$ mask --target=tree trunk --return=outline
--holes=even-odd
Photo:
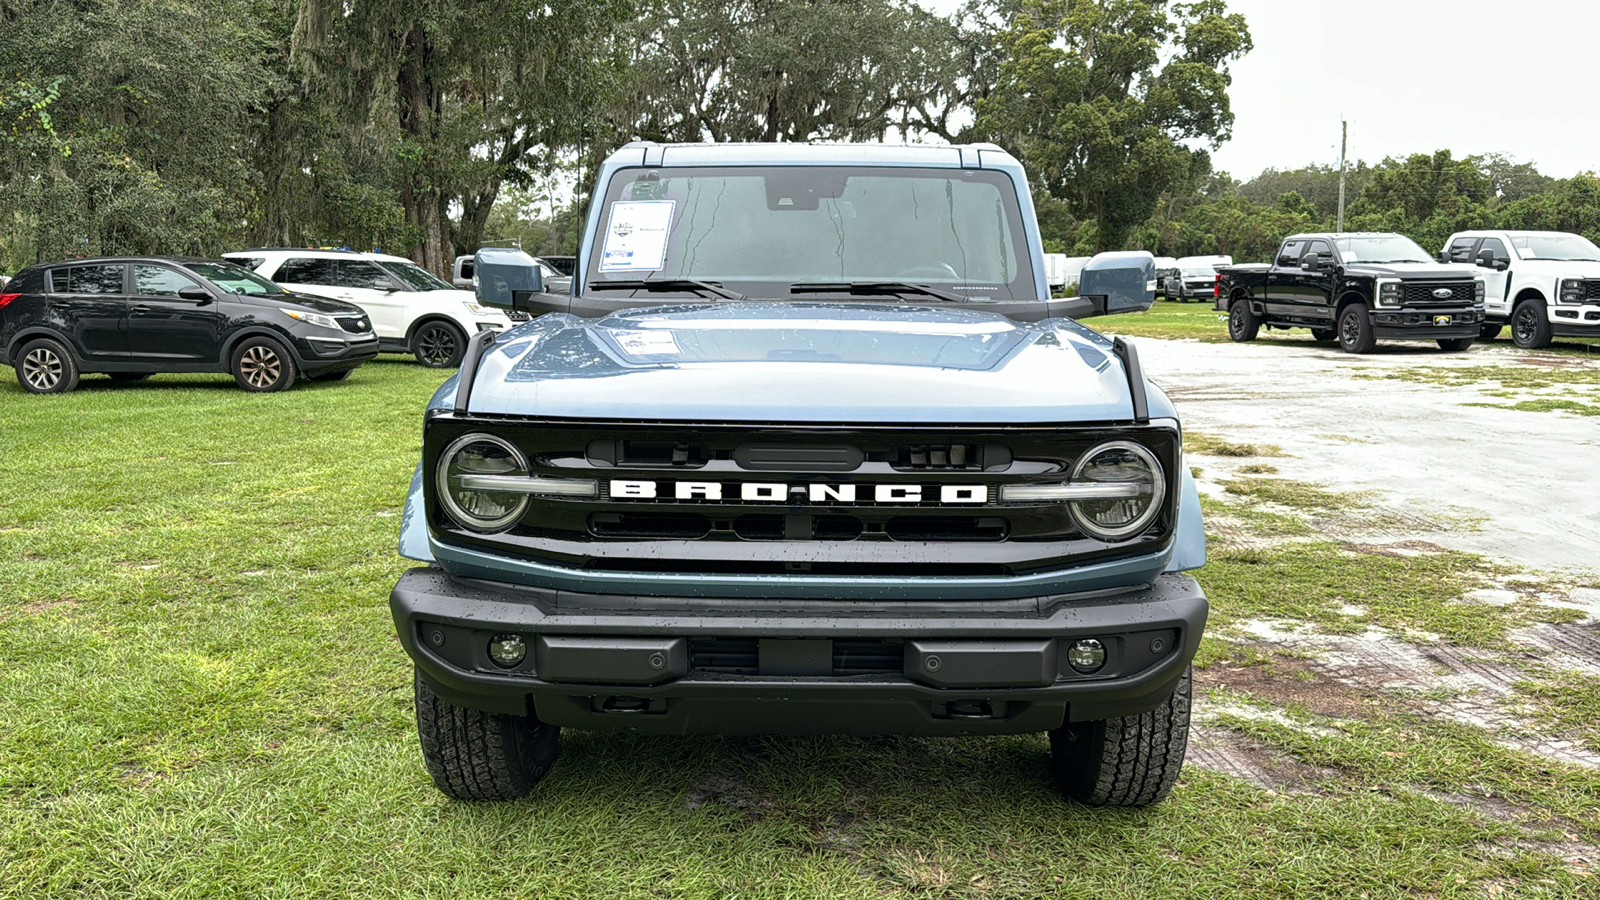
[[[400,128],[405,140],[412,145],[417,155],[410,162],[401,184],[401,199],[407,223],[415,228],[418,237],[410,255],[418,264],[442,277],[448,277],[453,259],[447,212],[447,198],[430,176],[441,107],[440,92],[433,79],[432,60],[434,49],[432,42],[420,26],[413,26],[405,36],[397,80]]]

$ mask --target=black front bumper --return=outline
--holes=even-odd
[[[437,569],[413,569],[400,579],[389,599],[401,642],[434,692],[459,705],[512,714],[534,711],[543,721],[570,727],[655,733],[821,733],[942,735],[1028,733],[1053,729],[1064,723],[1138,714],[1165,703],[1195,654],[1208,613],[1207,599],[1191,577],[1169,574],[1142,588],[1018,600],[898,602],[697,599],[593,595],[454,579]],[[1066,647],[1080,638],[1097,638],[1108,650],[1104,668],[1085,676],[1069,666]],[[488,642],[498,634],[520,634],[528,647],[527,659],[507,670],[488,657]]]
[[[1469,307],[1447,308],[1415,308],[1406,307],[1368,310],[1375,337],[1381,340],[1434,340],[1478,337],[1485,315],[1481,310]],[[1448,324],[1436,324],[1441,318],[1448,320]]]

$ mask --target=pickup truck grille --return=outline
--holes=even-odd
[[[1474,301],[1475,282],[1471,281],[1425,282],[1417,282],[1407,281],[1402,284],[1403,305],[1411,306],[1450,305],[1448,306],[1471,305]],[[1434,296],[1434,292],[1440,289],[1446,289],[1452,291],[1449,297],[1441,298]]]
[[[1600,300],[1600,279],[1590,279],[1585,281],[1585,301],[1590,302]]]
[[[443,413],[429,418],[424,439],[424,476],[430,529],[444,542],[563,566],[596,570],[760,574],[1018,574],[1149,552],[1170,538],[1181,468],[1177,434],[1159,427],[952,429],[937,431],[912,427],[621,426],[611,423],[538,423],[525,420],[465,421]],[[1151,449],[1164,466],[1168,487],[1161,513],[1148,531],[1130,540],[1110,545],[1079,532],[1062,501],[1002,501],[1001,490],[1006,484],[1061,484],[1080,455],[1109,440],[1135,441]],[[456,437],[475,432],[491,433],[518,445],[536,476],[595,481],[594,497],[532,495],[522,520],[505,532],[485,535],[457,526],[441,509],[434,482],[437,457]]]

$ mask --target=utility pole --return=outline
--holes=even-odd
[[[1342,118],[1341,123],[1342,134],[1339,179],[1339,187],[1336,232],[1342,233],[1344,216],[1345,202],[1346,167],[1346,154],[1348,130],[1348,122]]]

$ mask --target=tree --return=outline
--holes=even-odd
[[[802,141],[814,139],[877,140],[898,123],[948,129],[952,110],[939,104],[959,97],[961,61],[946,51],[961,37],[958,28],[907,0],[648,0],[633,31],[629,82],[612,115],[614,132],[627,137],[669,141]]]
[[[1067,201],[1077,215],[1096,221],[1098,249],[1122,247],[1133,229],[1146,221],[1165,193],[1202,179],[1210,170],[1208,152],[1190,146],[1196,142],[1218,145],[1229,136],[1233,119],[1226,89],[1232,82],[1226,65],[1253,48],[1243,16],[1228,13],[1222,0],[1174,3],[1163,0],[1017,0],[1011,26],[999,36],[1002,59],[997,86],[977,104],[976,134],[987,135],[1020,156],[1051,195]]]
[[[603,86],[609,69],[619,67],[616,23],[632,10],[626,0],[508,0],[488,4],[470,0],[303,0],[296,27],[298,63],[308,75],[331,79],[338,89],[331,96],[339,120],[356,134],[368,135],[385,145],[387,175],[403,212],[408,254],[436,273],[447,272],[457,246],[476,247],[502,185],[524,185],[550,165],[557,150],[577,143],[579,72]]]
[[[76,254],[123,253],[202,253],[218,250],[240,234],[255,178],[243,148],[243,129],[274,79],[255,51],[262,39],[249,0],[61,0],[53,3],[6,3],[0,35],[0,193],[6,198],[0,238],[10,265]]]

